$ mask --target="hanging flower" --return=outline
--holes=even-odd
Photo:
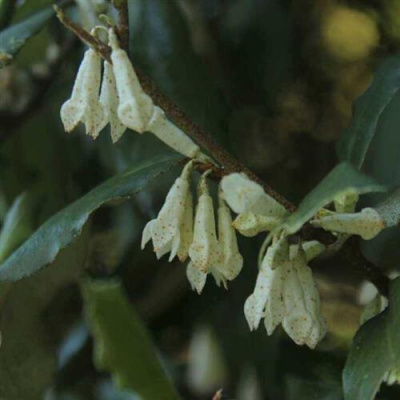
[[[287,272],[283,263],[288,260],[281,259],[282,255],[288,254],[289,250],[289,246],[286,238],[282,238],[274,243],[269,247],[261,265],[258,275],[254,292],[246,301],[244,307],[244,311],[250,330],[256,330],[262,318],[265,317],[265,324],[268,334],[271,335],[275,329],[282,321],[285,314],[285,310],[282,295],[282,286]]]
[[[192,202],[189,181],[193,166],[193,162],[189,162],[185,167],[180,177],[178,177],[169,192],[163,206],[156,219],[149,222],[144,229],[142,237],[142,248],[144,248],[148,241],[152,238],[154,250],[158,259],[170,251],[169,262],[177,255],[183,261],[187,256],[189,246],[192,236],[191,226],[192,222],[189,220],[193,218]]]
[[[304,251],[301,246],[297,246],[297,251],[291,258],[290,262],[287,266],[287,270],[282,292],[285,310],[286,310],[282,325],[287,334],[293,339],[296,344],[301,345],[305,344],[313,350],[326,333],[325,323],[320,312],[320,302],[319,293],[312,275],[311,269],[306,264],[306,257]]]
[[[109,41],[112,48],[111,56],[119,99],[118,116],[122,124],[139,133],[146,131],[148,124],[153,114],[154,108],[152,100],[143,90],[130,60],[126,52],[120,48],[116,35],[113,29],[109,29]]]
[[[357,213],[336,213],[325,210],[320,216],[310,222],[315,226],[320,227],[326,230],[339,233],[343,233],[362,236],[361,237],[366,240],[371,239],[381,232],[385,227],[385,222],[378,212],[372,208],[365,208]]]
[[[65,130],[68,132],[72,131],[80,122],[84,123],[86,129],[86,133],[96,139],[101,129],[104,118],[103,109],[99,101],[99,93],[101,74],[101,65],[100,56],[93,50],[89,48],[85,53],[76,78],[70,99],[65,102],[61,108],[61,117]]]
[[[244,173],[233,173],[223,178],[221,182],[221,186],[225,199],[230,207],[235,213],[240,214],[246,212],[252,212],[256,214],[281,218],[287,215],[286,209],[279,203],[265,192],[261,186],[247,177]]]
[[[193,241],[189,249],[189,256],[194,267],[205,273],[210,272],[211,268],[215,265],[218,259],[218,243],[216,233],[215,220],[213,202],[208,189],[206,178],[209,172],[207,171],[201,178],[198,189],[199,196],[196,210]]]
[[[109,122],[110,126],[111,136],[113,143],[117,142],[124,133],[127,128],[119,119],[117,109],[118,111],[119,97],[117,91],[113,69],[112,65],[106,61],[104,61],[104,70],[102,83],[100,95],[100,103],[103,107],[104,115],[103,125],[102,128],[108,124]]]
[[[219,189],[218,227],[218,238],[220,250],[220,259],[218,265],[218,271],[222,276],[223,279],[232,280],[236,278],[240,272],[243,266],[243,258],[239,252],[236,234],[234,227],[232,225],[232,220],[231,213],[222,195],[222,191]]]

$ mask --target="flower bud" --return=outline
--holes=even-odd
[[[360,235],[363,239],[367,240],[371,239],[381,232],[385,227],[385,223],[379,213],[374,208],[366,208],[361,211],[362,212],[345,214],[329,212],[323,214],[318,218],[310,222],[315,226],[320,227],[326,230],[341,233]]]
[[[121,122],[131,129],[139,133],[143,133],[146,129],[154,110],[153,101],[143,90],[130,60],[126,52],[119,47],[118,41],[113,29],[109,29],[109,38],[112,49],[111,58],[113,65],[119,99],[120,103],[118,107],[118,115]]]

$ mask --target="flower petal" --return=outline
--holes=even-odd
[[[109,32],[110,43],[112,47],[111,58],[113,65],[119,99],[120,103],[118,107],[118,117],[123,124],[139,133],[143,133],[146,129],[154,110],[153,101],[143,90],[130,60],[126,52],[120,48],[115,34],[111,28]]]
[[[192,264],[192,262],[189,262],[187,266],[186,274],[189,281],[193,290],[196,290],[200,295],[205,285],[207,277],[207,274],[201,271]]]
[[[100,99],[100,104],[102,105],[104,113],[103,127],[110,123],[110,127],[111,135],[113,143],[117,142],[126,130],[128,128],[119,120],[118,113],[119,97],[117,91],[116,85],[115,78],[112,65],[106,61],[104,61],[104,70],[101,90]]]
[[[220,249],[222,253],[222,261],[219,265],[218,270],[227,280],[232,280],[238,276],[243,266],[243,258],[239,252],[235,229],[233,227],[231,213],[224,200],[220,197],[219,201],[218,216],[218,237]]]
[[[185,205],[185,209],[182,222],[180,228],[180,234],[181,240],[179,249],[177,254],[180,261],[183,262],[187,259],[190,246],[193,240],[193,197],[189,190],[186,198]]]
[[[215,266],[218,256],[218,244],[216,236],[214,211],[212,199],[208,193],[204,193],[199,196],[195,219],[193,241],[189,249],[189,255],[192,262],[195,267],[204,272],[210,272],[211,267]]]

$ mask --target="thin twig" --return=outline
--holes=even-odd
[[[92,35],[87,31],[83,28],[74,22],[66,15],[62,9],[55,5],[53,5],[57,17],[63,25],[71,31],[82,41],[94,49],[106,60],[111,63],[110,54],[111,54],[111,50],[109,46],[96,37]]]
[[[123,49],[129,54],[129,21],[128,8],[128,4],[127,0],[113,0],[113,5],[118,12],[119,17],[118,26],[118,35],[120,39],[120,44]]]

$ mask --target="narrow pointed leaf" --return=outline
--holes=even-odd
[[[372,83],[367,90],[356,102],[354,114],[350,125],[345,131],[338,148],[338,152],[341,159],[349,162],[359,169],[361,169],[374,136],[380,134],[378,127],[378,122],[384,110],[398,91],[400,87],[400,56],[396,55],[387,59],[381,66],[376,73]]]
[[[38,12],[18,23],[9,27],[1,32],[0,33],[0,68],[1,68],[10,63],[28,39],[40,31],[54,13],[53,7],[48,7]]]
[[[179,397],[166,375],[159,361],[155,350],[139,316],[128,301],[120,284],[116,281],[99,281],[87,280],[82,284],[86,314],[95,342],[95,365],[100,369],[111,373],[116,386],[121,389],[131,389],[144,400],[179,400]]]
[[[400,340],[399,336],[400,326],[400,277],[392,282],[389,301],[389,307],[383,312],[363,325],[358,332],[353,342],[343,374],[343,380],[345,400],[373,400],[380,387],[382,380],[389,371],[395,371],[400,372]]]
[[[158,160],[148,161],[125,171],[106,181],[81,198],[59,212],[47,221],[0,266],[0,281],[15,281],[31,275],[52,262],[62,248],[66,247],[80,235],[82,228],[89,217],[96,209],[108,202],[134,195],[144,188],[150,181],[182,160],[181,156],[174,155]]]

